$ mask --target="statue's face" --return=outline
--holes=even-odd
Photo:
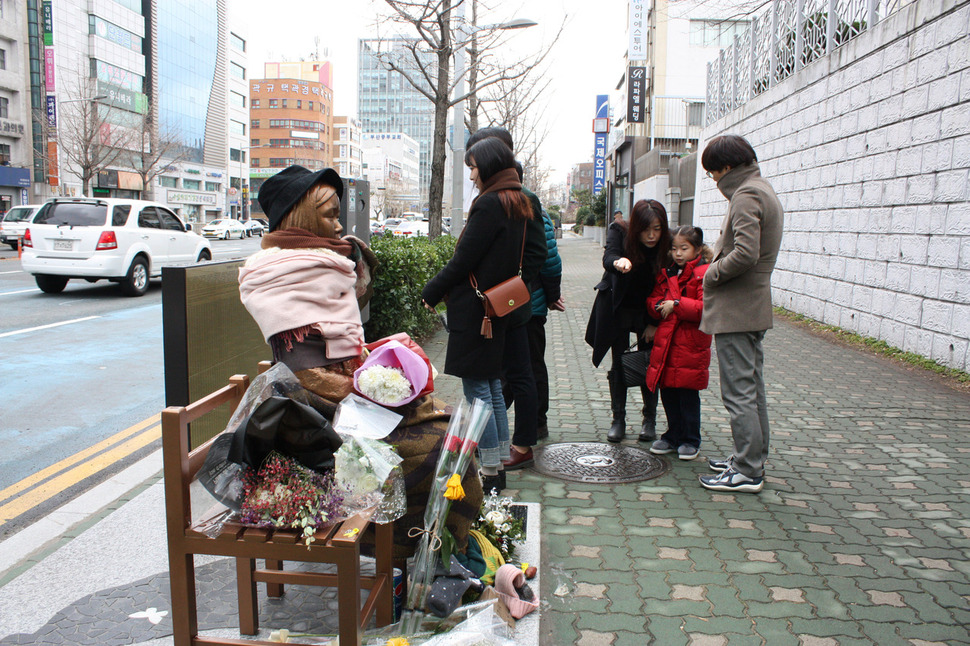
[[[311,189],[308,195],[310,205],[317,216],[314,220],[314,233],[322,237],[339,239],[343,229],[339,221],[340,209],[339,199],[331,186],[319,185]]]

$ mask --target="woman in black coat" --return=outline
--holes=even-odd
[[[508,459],[510,449],[508,420],[501,386],[502,362],[508,318],[491,317],[492,339],[483,335],[484,306],[472,287],[469,275],[474,274],[480,291],[484,291],[517,274],[526,225],[533,216],[531,204],[522,192],[512,151],[498,139],[488,138],[477,143],[467,151],[465,161],[480,192],[473,205],[452,259],[425,287],[422,293],[423,304],[431,308],[442,300],[447,300],[449,335],[444,372],[461,378],[466,400],[481,399],[492,406],[493,414],[479,444],[479,456],[485,491],[502,488],[502,461]]]
[[[657,328],[651,325],[646,310],[646,300],[652,290],[661,265],[670,252],[671,242],[666,212],[662,204],[654,200],[640,200],[634,206],[629,223],[621,220],[610,225],[603,257],[604,275],[595,288],[597,292],[588,324],[585,341],[593,348],[592,361],[597,367],[609,349],[611,353],[611,367],[608,375],[613,422],[606,438],[611,442],[621,442],[625,437],[626,387],[623,380],[620,356],[630,346],[630,332],[636,335],[638,349],[647,349]],[[640,388],[643,399],[643,418],[638,440],[652,443],[656,436],[655,425],[658,393],[648,391],[645,382]]]

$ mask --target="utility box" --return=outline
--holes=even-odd
[[[340,205],[340,222],[343,228],[344,235],[353,235],[369,244],[370,236],[370,205],[369,184],[368,180],[342,178],[344,190]]]
[[[342,178],[344,191],[340,204],[340,222],[343,228],[343,235],[353,235],[369,245],[370,241],[370,205],[369,184],[368,180]],[[362,323],[367,323],[369,319],[369,304],[360,310]]]

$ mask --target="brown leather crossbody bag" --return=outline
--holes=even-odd
[[[491,318],[501,318],[516,310],[531,301],[531,292],[521,276],[525,242],[527,231],[527,222],[523,224],[523,232],[518,271],[516,275],[484,291],[479,290],[477,281],[472,273],[469,273],[469,279],[477,297],[482,301],[485,313],[481,328],[481,334],[488,339],[492,338],[492,329]]]

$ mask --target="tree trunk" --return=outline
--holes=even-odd
[[[437,82],[435,90],[435,120],[432,149],[431,178],[429,189],[429,239],[433,240],[441,235],[442,225],[442,204],[446,154],[447,114],[450,102],[449,90],[450,86],[450,69],[452,53],[451,12],[450,4],[446,3],[446,7],[440,16],[441,32],[441,46],[437,51]]]

